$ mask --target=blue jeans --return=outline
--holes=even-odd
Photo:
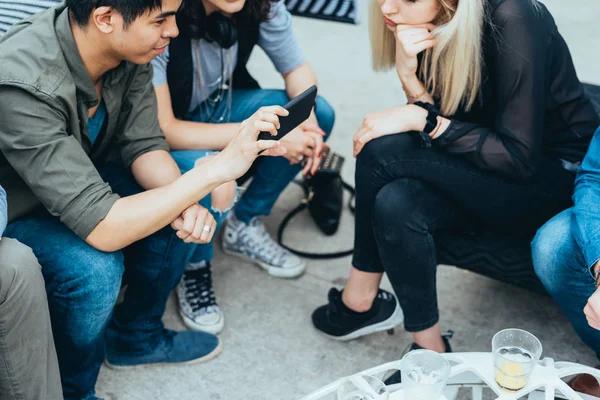
[[[151,351],[162,339],[163,324],[161,319],[170,293],[179,281],[194,249],[177,238],[174,230],[168,226],[148,237],[133,244],[121,251],[106,253],[93,248],[76,235],[56,218],[40,211],[9,224],[5,236],[17,239],[31,248],[41,264],[46,287],[64,394],[66,399],[83,399],[92,397],[100,367],[105,357],[105,346],[122,353],[137,354]],[[128,196],[144,191],[135,181],[130,172],[117,164],[109,164],[98,169],[102,176],[120,196]],[[123,274],[128,285],[123,302],[115,307],[122,280]]]
[[[532,253],[535,271],[549,293],[566,314],[580,337],[596,354],[600,360],[600,331],[589,326],[583,311],[589,298],[595,292],[595,283],[592,274],[585,261],[581,249],[573,237],[572,224],[572,218],[573,208],[569,208],[548,221],[538,232],[532,243]]]
[[[300,164],[290,165],[289,161],[283,157],[267,157],[261,158],[252,181],[235,207],[235,217],[247,224],[254,216],[269,215],[277,199],[287,186],[302,169]],[[287,93],[283,90],[253,89],[237,89],[232,91],[231,114],[229,120],[223,122],[241,122],[251,116],[262,106],[285,105],[289,100]],[[332,131],[335,118],[335,111],[324,98],[318,96],[315,105],[315,112],[319,125],[326,133],[326,140]],[[193,168],[195,161],[212,153],[205,150],[178,150],[170,152],[184,174]],[[214,122],[210,114],[219,116],[224,113],[225,102],[221,102],[217,108],[209,114],[202,105],[188,115],[186,119],[197,122]],[[212,260],[213,254],[212,243],[199,245],[193,257],[193,262]],[[212,211],[219,226],[225,216],[213,209]],[[211,209],[210,195],[200,202],[203,207]]]

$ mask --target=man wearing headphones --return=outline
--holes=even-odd
[[[315,75],[305,59],[292,28],[291,16],[282,0],[197,0],[185,2],[177,17],[180,36],[172,41],[167,51],[154,60],[154,84],[158,99],[159,121],[172,150],[172,154],[183,173],[225,147],[239,128],[239,123],[264,105],[281,105],[316,83]],[[304,261],[282,248],[265,230],[261,217],[268,215],[280,194],[301,170],[306,173],[317,169],[325,141],[334,124],[334,110],[319,96],[310,119],[285,137],[280,143],[288,150],[285,156],[256,162],[247,178],[254,177],[227,220],[222,243],[225,252],[248,260],[259,265],[273,277],[290,278],[300,276],[306,267]],[[216,303],[212,288],[210,262],[213,256],[212,242],[198,247],[177,290],[181,315],[188,328],[217,333],[223,328],[223,315]],[[256,44],[265,51],[285,81],[285,90],[262,90],[245,68],[251,53]],[[223,221],[236,199],[235,181],[217,188],[200,203],[211,210],[217,221]]]

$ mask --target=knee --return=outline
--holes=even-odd
[[[547,290],[552,293],[562,286],[561,277],[568,266],[573,263],[578,263],[580,250],[573,238],[571,230],[571,210],[569,209],[554,217],[538,230],[531,244],[532,257],[535,271],[538,277],[544,284]],[[585,270],[585,265],[575,266],[583,270]]]
[[[213,209],[212,211],[215,211],[223,213],[232,207],[236,197],[237,185],[235,181],[231,181],[223,184],[218,187],[211,192],[211,201]]]
[[[408,178],[402,178],[389,183],[380,190],[375,199],[373,214],[373,224],[379,233],[387,236],[391,235],[397,238],[407,232],[418,232],[423,233],[428,231],[428,227],[419,209],[419,191],[423,185],[420,181]]]
[[[319,125],[326,133],[326,138],[328,138],[333,128],[335,121],[335,112],[333,108],[329,103],[329,102],[322,97],[318,96],[315,103],[315,112]]]
[[[389,159],[397,159],[400,154],[407,154],[417,148],[417,146],[410,134],[396,134],[394,135],[389,135],[370,140],[362,149],[357,158],[357,169],[359,164],[364,164],[378,165]]]
[[[85,309],[89,312],[97,314],[100,318],[111,312],[119,294],[124,270],[124,258],[122,252],[103,252],[83,243],[66,249],[64,255],[60,260],[61,265],[60,281],[56,289],[57,295],[69,298],[80,303],[80,309]]]
[[[45,303],[46,297],[44,286],[44,281],[41,272],[41,268],[36,258],[31,249],[27,246],[14,239],[8,238],[3,238],[0,242],[0,304],[4,303],[9,291],[14,289],[31,298]]]

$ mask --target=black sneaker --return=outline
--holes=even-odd
[[[312,320],[315,327],[327,336],[335,340],[346,341],[350,340],[373,333],[392,329],[403,322],[403,314],[399,304],[394,295],[380,288],[370,310],[361,313],[352,311],[342,303],[342,292],[332,288],[329,292],[328,297],[329,303],[316,309],[312,315]]]
[[[396,370],[393,374],[388,377],[384,377],[383,381],[385,385],[391,385],[401,383],[401,374],[399,370]],[[452,353],[452,349],[449,340],[454,336],[454,331],[449,330],[441,335],[445,346],[445,353]],[[420,346],[416,343],[412,343],[404,352],[403,356],[409,352],[416,350],[423,350],[424,348]]]

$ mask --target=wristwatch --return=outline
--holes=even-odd
[[[437,119],[440,114],[439,110],[434,104],[422,102],[416,102],[412,104],[422,108],[428,112],[426,120],[426,124],[423,130],[417,133],[421,142],[422,147],[429,148],[432,146],[432,140],[430,134],[435,130],[438,125],[438,119]]]

